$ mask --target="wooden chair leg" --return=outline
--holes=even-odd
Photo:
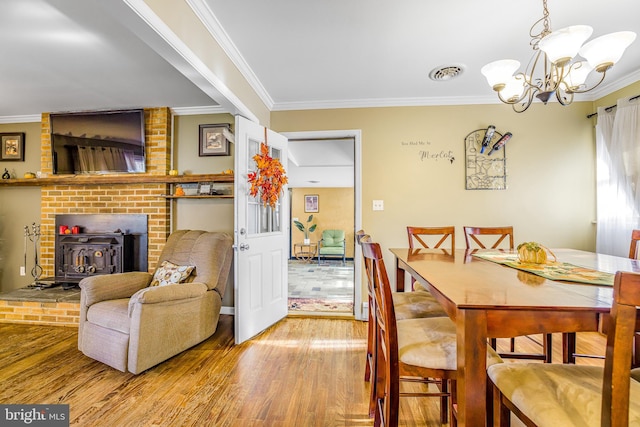
[[[502,399],[502,395],[498,388],[491,384],[493,391],[493,427],[510,427],[510,413],[509,409],[505,406]]]
[[[457,384],[456,380],[449,380],[450,388],[449,411],[450,427],[457,427]]]
[[[543,339],[543,351],[545,355],[545,363],[552,363],[553,338],[552,334],[548,333],[550,334],[544,334]]]
[[[640,334],[636,333],[633,340],[634,344],[634,351],[632,361],[632,367],[635,368],[640,367]]]
[[[449,396],[443,395],[440,399],[440,420],[442,424],[446,424],[448,421],[448,417],[450,409],[449,408],[449,400],[450,402]],[[441,392],[444,393],[450,393],[449,380],[443,379],[440,384]]]
[[[510,350],[513,354],[515,351],[515,338],[510,338]]]

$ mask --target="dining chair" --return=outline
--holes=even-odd
[[[395,308],[395,314],[397,319],[402,320],[402,319],[436,317],[446,317],[447,315],[439,304],[427,290],[407,292],[392,292],[392,297]],[[365,381],[370,381],[372,376],[375,378],[375,361],[374,357],[375,339],[375,318],[376,310],[372,284],[370,280],[367,280],[368,301],[369,305],[368,314],[368,327],[367,348],[365,370]],[[356,241],[360,246],[364,242],[371,242],[371,238],[362,229],[355,232]],[[370,401],[370,415],[373,416],[375,405],[374,395],[376,382],[372,382]],[[370,278],[368,274],[371,269],[371,261],[364,257],[364,265],[367,278]]]
[[[455,226],[435,227],[429,227],[407,226],[407,231],[410,250],[417,247],[428,248],[440,248],[448,239],[450,243],[450,253],[453,254],[455,250]],[[412,290],[417,286],[425,290],[420,284],[416,285],[416,280],[413,276],[411,282]],[[437,236],[430,240],[429,237],[433,237]]]
[[[638,248],[638,244],[640,241],[640,229],[634,229],[633,231],[632,229],[631,240],[630,245],[629,258],[634,259],[638,259],[639,252]]]
[[[450,417],[452,427],[456,425],[454,406],[455,397],[452,393],[457,375],[456,339],[456,325],[449,317],[435,317],[398,320],[395,314],[392,292],[384,262],[380,245],[363,239],[361,243],[363,255],[368,266],[367,276],[373,290],[375,311],[375,338],[376,344],[374,348],[375,371],[374,426],[396,427],[398,423],[400,397],[415,397],[424,396],[439,397],[441,401],[441,422],[445,424]],[[438,391],[400,392],[400,382],[403,377],[411,377],[423,379],[432,378],[439,387]],[[499,356],[489,347],[487,366],[501,362]]]
[[[495,365],[488,368],[488,375],[494,387],[493,414],[497,426],[509,427],[510,411],[528,426],[578,426],[582,427],[597,426],[615,426],[640,425],[640,370],[631,370],[633,339],[636,329],[636,307],[640,305],[640,273],[617,272],[614,279],[613,300],[604,367],[583,365],[561,364],[518,363]]]
[[[638,259],[638,243],[640,240],[640,230],[636,229],[632,230],[630,243],[629,258],[634,259]],[[640,334],[636,333],[634,339],[634,348],[632,362],[632,367],[640,367]],[[604,359],[605,356],[593,354],[574,353],[573,357]],[[607,334],[607,317],[606,315],[601,317],[601,324],[600,331],[605,334]],[[640,317],[638,320],[640,326]]]
[[[482,249],[498,249],[503,248],[511,250],[515,249],[514,245],[513,230],[513,226],[491,227],[479,227],[463,226],[465,238],[466,248],[469,249],[477,248]],[[542,360],[550,364],[552,360],[552,334],[543,334],[542,347],[542,353],[518,353],[515,349],[515,338],[510,338],[510,353],[500,353],[501,357],[516,359],[525,359]],[[492,348],[497,349],[497,340],[491,337],[490,341]],[[527,336],[527,338],[537,343],[533,338]]]

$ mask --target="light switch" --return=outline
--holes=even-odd
[[[376,211],[383,211],[384,209],[384,204],[383,200],[373,200],[373,210]]]

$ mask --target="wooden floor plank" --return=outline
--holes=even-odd
[[[77,350],[77,332],[74,328],[0,324],[0,403],[65,403],[70,405],[71,424],[75,426],[260,426],[372,426],[372,421],[367,417],[369,385],[363,381],[366,338],[366,323],[348,319],[290,317],[283,320],[251,341],[237,346],[233,344],[233,316],[223,315],[215,335],[204,342],[137,376],[120,372],[87,357]],[[400,426],[439,426],[439,400],[431,398],[401,398]],[[594,334],[578,334],[578,350],[587,353],[604,352],[604,337]],[[518,337],[518,351],[537,351],[536,343]],[[554,340],[554,361],[560,361],[560,334]],[[601,364],[601,360],[581,359],[578,363]],[[405,390],[422,385],[403,385]],[[508,340],[499,340],[500,345],[508,345]]]

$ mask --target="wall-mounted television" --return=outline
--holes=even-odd
[[[52,154],[53,174],[98,174],[121,173],[142,173],[146,172],[145,161],[145,125],[143,109],[124,110],[50,113],[50,121]]]

